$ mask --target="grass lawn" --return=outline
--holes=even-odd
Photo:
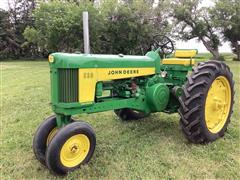
[[[208,145],[195,145],[188,142],[184,137],[179,128],[179,114],[168,115],[161,113],[157,113],[153,114],[149,117],[139,121],[123,122],[111,111],[89,115],[81,115],[79,118],[91,124],[95,130],[97,137],[97,144],[95,152],[89,164],[71,173],[66,177],[70,179],[160,179],[240,179],[240,123],[239,119],[240,95],[240,62],[227,61],[234,75],[236,93],[234,111],[227,131],[224,137]],[[61,179],[50,174],[47,168],[43,166],[36,160],[32,151],[32,140],[35,130],[44,118],[52,114],[49,102],[50,97],[49,76],[49,70],[47,61],[7,61],[1,63],[1,134],[0,163],[1,179]]]
[[[200,61],[203,61],[207,59],[211,59],[212,57],[213,56],[209,53],[200,53],[194,58]],[[225,61],[232,61],[234,57],[235,58],[237,57],[232,53],[221,53],[220,56],[224,57]]]

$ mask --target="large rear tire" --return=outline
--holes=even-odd
[[[206,143],[211,142],[224,135],[225,132],[230,121],[234,100],[234,86],[233,75],[230,71],[229,67],[222,62],[212,60],[200,64],[194,68],[192,74],[189,76],[184,88],[184,92],[179,99],[181,105],[179,109],[179,113],[181,117],[180,122],[181,129],[188,140],[194,143]]]

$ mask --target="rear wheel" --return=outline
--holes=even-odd
[[[127,108],[123,108],[125,109],[114,110],[115,114],[122,120],[126,121],[131,120],[136,120],[144,118],[150,115],[143,112]]]
[[[224,135],[224,131],[225,132],[230,121],[234,100],[234,85],[233,76],[228,66],[222,62],[216,61],[210,61],[201,63],[193,69],[193,73],[189,76],[184,88],[184,93],[179,99],[181,106],[179,110],[179,113],[181,117],[180,122],[181,127],[184,134],[188,140],[194,143],[205,143],[213,141],[220,137]]]
[[[91,158],[93,154],[95,147],[96,143],[96,139],[95,134],[92,128],[89,124],[82,122],[74,122],[67,125],[59,130],[59,131],[50,143],[47,149],[46,156],[46,163],[48,168],[54,173],[60,175],[64,175],[73,170],[80,167],[83,164],[87,163]]]

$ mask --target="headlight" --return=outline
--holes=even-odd
[[[55,62],[54,61],[54,56],[50,55],[48,57],[48,61],[51,63]]]

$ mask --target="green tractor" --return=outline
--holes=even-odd
[[[145,56],[113,55],[76,54],[60,53],[54,53],[49,56],[49,60],[51,81],[51,104],[55,115],[49,117],[40,125],[35,134],[33,142],[33,149],[36,157],[40,162],[48,167],[50,171],[59,175],[64,175],[86,163],[92,158],[96,144],[96,137],[92,127],[87,123],[74,120],[73,115],[85,113],[89,114],[112,110],[122,121],[137,120],[146,117],[150,114],[158,112],[173,113],[179,112],[180,116],[180,125],[183,133],[190,142],[201,144],[211,142],[224,135],[230,120],[232,112],[234,99],[234,86],[233,75],[227,65],[222,62],[211,60],[195,65],[194,57],[197,53],[197,50],[174,49],[172,41],[165,36],[162,41],[155,41],[153,44],[153,50],[147,52]]]

